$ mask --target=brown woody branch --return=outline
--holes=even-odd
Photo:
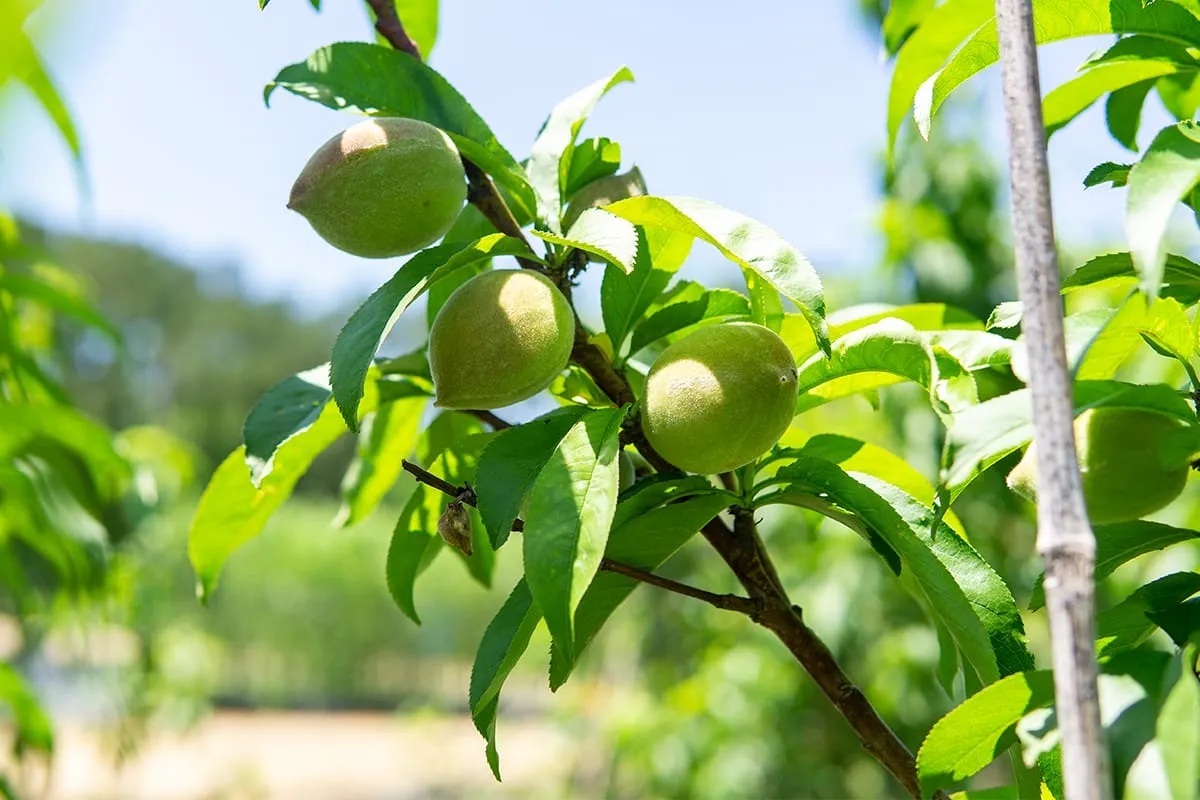
[[[599,569],[617,574],[684,596],[700,600],[719,609],[733,611],[748,615],[756,615],[761,609],[761,604],[752,599],[735,595],[713,593],[631,566],[603,557]],[[477,496],[469,486],[459,487],[429,472],[409,461],[403,460],[402,465],[417,481],[441,492],[462,503],[473,506],[477,506]],[[522,531],[524,527],[523,521],[517,518],[513,525],[513,531]]]
[[[420,61],[422,56],[416,43],[407,33],[397,13],[393,0],[367,0],[375,18],[375,27],[377,32],[396,49],[407,53]]]
[[[504,430],[513,427],[512,424],[499,417],[491,411],[483,410],[466,410],[465,413],[475,417],[491,427],[495,431]]]
[[[701,531],[746,588],[750,598],[736,598],[738,609],[780,638],[854,730],[867,751],[895,777],[915,799],[921,797],[914,756],[877,713],[868,700],[843,671],[829,649],[804,622],[799,607],[791,603],[756,528],[751,510],[734,508],[736,525],[733,531],[718,517],[707,523]],[[577,319],[572,359],[618,407],[636,403],[636,398],[626,378],[617,370],[603,350],[589,341],[587,331]],[[489,177],[477,166],[464,158],[464,166],[468,182],[468,199],[500,232],[528,243],[520,225]],[[646,439],[637,413],[625,422],[622,440],[633,444],[651,466],[660,471],[681,471],[655,450]],[[732,601],[646,573],[638,576],[622,572],[630,577],[702,600],[722,609]],[[570,270],[562,269],[554,276],[569,301],[571,296]],[[465,502],[474,502],[474,494],[432,477]],[[523,268],[545,271],[541,265],[531,260],[517,258]],[[405,461],[405,469],[416,475],[411,464]],[[428,484],[445,491],[440,484]],[[938,791],[934,798],[946,797]]]

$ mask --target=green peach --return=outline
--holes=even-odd
[[[451,294],[433,321],[429,339],[429,360],[436,394],[435,405],[447,409],[496,409],[524,400],[545,389],[568,364],[574,341],[575,318],[569,303],[557,287],[541,274],[530,270],[490,270],[470,279]]]
[[[743,466],[771,448],[788,428],[795,411],[798,391],[796,366],[792,354],[779,336],[761,325],[740,322],[703,327],[666,348],[653,365],[647,377],[643,405],[643,429],[650,444],[668,460],[683,469],[700,474],[722,473]]]
[[[387,117],[364,120],[330,139],[310,158],[292,187],[288,207],[303,215],[322,238],[341,251],[368,258],[385,258],[416,252],[441,238],[458,218],[467,195],[462,162],[454,142],[441,130],[420,120]]]
[[[1146,410],[1112,407],[1101,407],[1085,411],[1073,423],[1085,499],[1090,520],[1097,525],[1139,519],[1166,506],[1182,492],[1188,478],[1190,454],[1172,445],[1172,440],[1185,431],[1185,426],[1175,419]],[[1036,447],[1031,445],[1007,479],[1010,489],[1036,503]]]

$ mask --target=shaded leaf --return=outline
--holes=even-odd
[[[1136,140],[1140,126],[1142,111],[1146,98],[1155,85],[1155,81],[1149,80],[1119,89],[1110,94],[1105,107],[1105,116],[1108,129],[1113,138],[1129,150],[1136,152],[1138,148]]]
[[[621,149],[620,144],[605,137],[599,137],[579,141],[571,149],[572,154],[564,189],[564,199],[571,200],[574,194],[593,182],[618,172],[621,161]]]
[[[1200,781],[1200,685],[1195,672],[1197,660],[1197,648],[1194,644],[1173,657],[1170,677],[1174,678],[1173,685],[1169,684],[1157,721],[1156,738],[1161,749],[1170,788],[1174,797],[1184,798],[1196,795]]]
[[[746,297],[729,289],[712,289],[705,292],[698,297],[687,301],[671,303],[640,321],[634,331],[629,353],[634,354],[662,338],[701,322],[749,318],[750,307]]]
[[[0,706],[7,706],[15,725],[15,737],[11,745],[18,757],[31,749],[51,754],[54,749],[54,737],[51,723],[33,691],[13,666],[0,662]]]
[[[1200,591],[1200,574],[1188,572],[1168,575],[1142,586],[1121,603],[1099,614],[1096,621],[1098,654],[1103,658],[1138,646],[1152,634],[1157,625],[1148,615],[1164,611],[1178,605]]]
[[[378,410],[364,417],[358,438],[355,458],[346,472],[341,485],[341,506],[334,524],[347,527],[359,522],[372,512],[395,484],[403,471],[402,461],[412,453],[419,435],[422,416],[428,401],[426,396],[398,399],[382,404]]]
[[[259,399],[248,415],[243,428],[246,460],[253,486],[257,488],[273,468],[275,454],[283,444],[293,437],[303,434],[315,424],[321,416],[331,395],[328,383],[329,365],[325,364],[288,377],[276,384]]]
[[[1132,167],[1132,164],[1121,164],[1113,162],[1105,162],[1093,168],[1084,179],[1083,183],[1085,188],[1090,188],[1107,183],[1111,184],[1114,189],[1127,185],[1129,172]]]
[[[638,248],[632,272],[628,273],[610,265],[606,267],[600,290],[601,307],[605,329],[619,358],[624,354],[624,345],[630,331],[665,288],[673,275],[685,261],[691,249],[693,237],[681,232],[637,228]]]

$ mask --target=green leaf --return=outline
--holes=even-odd
[[[69,110],[41,59],[33,43],[22,29],[19,19],[15,20],[10,17],[2,21],[9,29],[4,32],[3,43],[8,51],[0,65],[0,86],[10,77],[25,85],[50,118],[71,153],[78,182],[86,189],[86,177],[80,138]]]
[[[754,272],[743,268],[743,274],[746,285],[746,293],[749,297],[751,321],[763,326],[777,333],[782,329],[784,315],[781,296],[777,290]]]
[[[942,506],[947,508],[978,475],[1004,457],[1030,442],[1033,433],[1028,390],[1023,389],[962,409],[951,416],[947,429],[939,481]],[[1073,386],[1076,415],[1089,408],[1103,406],[1145,409],[1173,417],[1185,422],[1196,417],[1185,400],[1166,384],[1142,385],[1111,381],[1079,381]]]
[[[640,321],[634,331],[630,348],[631,355],[665,337],[689,327],[707,321],[714,322],[732,319],[747,319],[750,314],[750,306],[745,296],[729,289],[714,289],[705,291],[698,297],[680,302],[673,302]]]
[[[777,477],[790,480],[783,491],[771,497],[771,502],[783,502],[820,511],[826,498],[852,514],[895,551],[925,597],[928,605],[951,633],[960,651],[986,684],[1000,677],[996,652],[1003,651],[1006,658],[1021,651],[1019,615],[1002,582],[972,549],[946,526],[935,537],[931,535],[932,512],[896,488],[868,475],[847,473],[838,466],[822,459],[805,456],[780,469]],[[981,611],[991,619],[998,647],[994,649],[992,638],[980,615]],[[821,494],[822,502],[806,502],[805,495]],[[962,583],[956,579],[951,567],[964,571]],[[983,588],[978,581],[986,572],[992,575]],[[1003,622],[991,615],[1003,615]]]
[[[1097,646],[1100,657],[1107,657],[1138,646],[1152,634],[1157,625],[1148,615],[1165,611],[1181,603],[1200,591],[1200,573],[1182,572],[1165,576],[1142,586],[1121,603],[1099,614],[1097,618]]]
[[[530,494],[523,536],[524,563],[529,587],[557,646],[569,652],[573,642],[574,614],[603,557],[618,493],[618,438],[625,413],[624,409],[592,409],[570,428],[541,472]]]
[[[1093,168],[1084,179],[1083,183],[1085,188],[1091,188],[1108,183],[1115,189],[1127,185],[1129,172],[1132,168],[1133,164],[1123,164],[1112,162],[1104,162]]]
[[[569,230],[583,212],[589,209],[601,207],[627,198],[647,195],[648,191],[640,169],[634,165],[628,172],[600,178],[588,184],[575,193],[562,217],[562,225]]]
[[[1136,152],[1138,148],[1136,139],[1140,126],[1142,111],[1147,96],[1155,85],[1155,81],[1145,81],[1116,90],[1111,93],[1106,103],[1105,114],[1108,129],[1113,138],[1129,150]]]
[[[423,58],[428,60],[437,38],[439,17],[438,0],[392,0],[397,12],[398,17],[404,26],[405,31],[416,44]],[[380,43],[385,42],[380,37]],[[367,4],[369,10],[371,5]]]
[[[378,410],[364,417],[358,438],[355,458],[346,472],[341,485],[341,505],[334,524],[344,527],[354,525],[370,514],[396,483],[403,471],[402,461],[413,452],[420,430],[422,415],[429,400],[426,396],[399,399],[382,404]]]
[[[0,704],[9,707],[15,724],[15,737],[12,746],[18,757],[30,750],[37,750],[48,754],[54,751],[54,739],[52,725],[33,692],[15,668],[8,664],[0,663]]]
[[[1062,290],[1064,294],[1088,287],[1098,288],[1137,278],[1132,255],[1126,251],[1096,256],[1078,268],[1062,282]],[[1182,256],[1171,254],[1166,257],[1163,279],[1166,289],[1163,293],[1175,296],[1176,292],[1185,291],[1200,295],[1200,265]]]
[[[1134,264],[1140,280],[1140,288],[1147,297],[1157,297],[1162,280],[1166,255],[1164,239],[1171,214],[1177,203],[1187,195],[1200,179],[1200,132],[1190,120],[1161,130],[1141,160],[1130,170],[1126,222],[1126,231]]]
[[[457,270],[500,255],[530,256],[527,247],[519,240],[496,233],[469,243],[450,243],[423,250],[412,257],[356,310],[338,335],[333,348],[330,375],[333,397],[352,431],[357,429],[356,412],[362,397],[366,375],[372,360],[399,315],[428,289],[433,283]]]
[[[562,439],[589,409],[582,406],[569,406],[548,413],[528,422],[503,431],[497,435],[483,451],[476,470],[474,488],[481,516],[493,547],[497,549],[505,543],[521,508],[546,464],[553,456]]]
[[[354,111],[374,116],[396,116],[421,119],[442,129],[454,140],[462,155],[488,173],[512,194],[518,216],[532,218],[534,205],[533,191],[522,169],[498,140],[484,121],[450,83],[437,72],[409,54],[378,45],[354,42],[342,42],[318,49],[303,62],[286,66],[264,90],[264,100],[268,102],[275,89],[279,88],[334,109]]]
[[[636,197],[605,207],[611,212],[641,226],[681,232],[706,241],[735,263],[762,276],[770,285],[795,303],[812,328],[821,349],[828,353],[829,343],[821,281],[806,258],[767,227],[749,218],[706,201],[689,198]]]
[[[942,68],[946,61],[964,41],[994,16],[994,3],[990,0],[946,0],[923,17],[922,22],[900,49],[896,60],[889,92],[887,117],[888,139],[888,162],[891,163],[900,127],[922,85]]]
[[[272,467],[256,488],[247,467],[246,447],[238,448],[218,467],[201,497],[190,527],[187,552],[198,580],[198,597],[205,603],[214,590],[225,562],[232,552],[259,534],[271,516],[291,494],[297,482],[316,457],[346,431],[346,426],[334,407],[326,403],[315,420],[283,441],[272,455]],[[360,412],[368,413],[375,402],[373,396],[360,406]]]
[[[941,385],[940,366],[926,338],[908,323],[894,319],[884,319],[835,340],[830,357],[815,354],[798,367],[798,413],[836,399],[894,383],[899,379],[910,380],[926,389],[936,410],[943,412],[961,408],[975,402],[974,385],[963,368],[952,369],[949,376],[964,376],[966,381],[957,380]]]
[[[687,258],[694,238],[684,233],[654,229],[637,228],[638,242],[637,253],[632,272],[628,273],[611,265],[606,267],[600,290],[601,307],[605,329],[619,358],[624,353],[624,345],[629,333],[666,287],[671,278]]]
[[[638,235],[633,225],[627,221],[598,208],[589,208],[581,213],[565,236],[535,229],[531,233],[545,241],[593,254],[628,273],[633,271],[635,258],[638,251]]]
[[[1108,34],[1146,34],[1189,46],[1200,43],[1200,21],[1177,6],[1169,3],[1157,3],[1147,6],[1138,0],[1033,0],[1033,12],[1037,21],[1036,30],[1037,43],[1044,44],[1070,38]],[[915,92],[917,125],[927,139],[931,120],[949,94],[968,79],[997,61],[999,53],[994,10],[988,18],[954,54],[931,82]],[[932,14],[926,24],[933,23]]]
[[[105,334],[114,342],[119,344],[123,341],[121,333],[110,321],[80,298],[73,296],[50,284],[30,276],[5,273],[0,273],[0,291],[6,291],[18,298],[31,301],[57,312],[71,317],[84,324],[95,328]]]
[[[919,26],[924,18],[934,9],[935,0],[893,0],[888,5],[887,13],[882,23],[882,30],[886,52],[894,56],[908,35]]]
[[[977,773],[1017,741],[1015,730],[1017,723],[1031,711],[1051,705],[1054,699],[1053,679],[1050,670],[1022,672],[1008,676],[986,687],[956,707],[935,724],[922,744],[917,756],[917,767],[923,797],[948,787]]]
[[[619,144],[605,137],[580,140],[571,149],[570,163],[563,193],[564,199],[571,200],[574,194],[593,182],[614,174],[619,170],[621,159],[621,148]]]
[[[669,502],[700,495],[719,494],[725,497],[728,505],[737,500],[737,496],[716,489],[704,476],[694,475],[684,476],[668,473],[655,473],[647,478],[638,481],[633,487],[620,494],[612,525],[613,531],[642,515]]]
[[[618,563],[648,571],[654,570],[669,558],[730,502],[720,494],[694,497],[632,517],[619,526],[613,525],[604,556]],[[619,606],[640,585],[636,580],[611,572],[600,572],[594,579],[581,600],[575,615],[575,632],[574,645],[569,656],[557,644],[551,648],[550,687],[555,691],[566,682],[583,651]]]
[[[562,194],[570,171],[572,148],[580,129],[599,101],[609,90],[621,83],[634,80],[629,68],[622,67],[609,76],[593,83],[560,102],[551,112],[531,148],[527,171],[536,199],[538,220],[548,226],[552,233],[561,233]]]
[[[1102,323],[1098,332],[1086,332],[1086,350],[1078,361],[1071,359],[1078,381],[1112,378],[1133,353],[1141,347],[1144,337],[1149,334],[1184,353],[1190,353],[1192,349],[1191,324],[1182,306],[1175,299],[1163,298],[1150,303],[1144,295],[1132,295],[1119,309],[1117,313]],[[1102,314],[1100,309],[1087,313]]]
[[[484,633],[473,664],[470,680],[469,701],[473,721],[487,743],[488,762],[496,779],[501,780],[495,730],[499,695],[504,682],[528,647],[532,635],[541,617],[533,601],[527,582],[523,577],[517,584]]]
[[[1196,69],[1195,63],[1189,66],[1165,59],[1146,59],[1106,63],[1087,70],[1081,75],[1061,85],[1047,95],[1043,104],[1043,113],[1048,137],[1066,125],[1106,94],[1135,85],[1143,85],[1146,81],[1185,70],[1193,74]]]
[[[1182,798],[1195,797],[1200,783],[1200,682],[1196,676],[1197,648],[1194,644],[1186,648],[1172,659],[1171,676],[1175,680],[1168,690],[1157,720],[1156,736],[1162,755],[1172,796]]]
[[[259,399],[248,415],[243,428],[246,461],[253,486],[257,489],[273,469],[275,455],[282,445],[294,437],[305,434],[322,416],[331,394],[328,382],[329,364],[324,364],[288,377],[276,384]]]
[[[1096,548],[1094,579],[1097,583],[1112,574],[1118,567],[1144,554],[1160,550],[1178,543],[1200,538],[1200,532],[1144,520],[1098,526],[1094,528]],[[1034,612],[1044,606],[1043,576],[1039,576],[1032,593],[1029,609]]]

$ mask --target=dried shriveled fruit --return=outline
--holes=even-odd
[[[524,400],[545,389],[567,365],[574,341],[574,314],[564,296],[546,277],[529,270],[491,270],[472,278],[451,294],[435,318],[429,337],[429,359],[436,395],[435,406],[453,409],[495,409]]]
[[[403,118],[372,118],[356,124],[324,143],[307,162],[292,188],[288,207],[303,215],[322,238],[339,249],[365,258],[386,258],[416,252],[441,238],[458,218],[466,197],[466,186],[461,158],[453,142],[443,131],[423,121]]]
[[[1085,411],[1074,422],[1075,439],[1087,509],[1092,523],[1103,524],[1139,519],[1166,506],[1182,492],[1188,476],[1191,449],[1185,425],[1170,417],[1139,409],[1100,407]],[[1032,444],[1008,477],[1009,488],[1036,503],[1036,449]]]
[[[648,440],[667,460],[688,471],[705,474],[724,472],[743,466],[772,447],[791,423],[797,400],[797,378],[795,360],[784,342],[773,331],[754,323],[732,323],[702,328],[666,348],[651,368],[646,383],[642,424]]]

